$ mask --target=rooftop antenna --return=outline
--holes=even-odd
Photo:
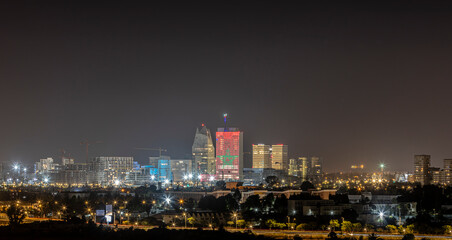
[[[226,133],[227,129],[226,127],[227,119],[228,114],[226,113],[223,114],[224,120],[224,130]]]

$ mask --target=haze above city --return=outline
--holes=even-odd
[[[201,4],[148,4],[105,2],[78,4],[74,1],[21,2],[0,2],[0,78],[2,82],[0,93],[0,161],[31,164],[42,158],[60,156],[60,149],[66,149],[79,162],[85,161],[83,140],[103,141],[90,148],[90,156],[108,155],[133,156],[141,163],[156,152],[139,152],[135,148],[164,147],[173,158],[190,157],[195,131],[203,122],[214,133],[218,127],[223,127],[223,112],[229,113],[229,127],[239,127],[244,133],[244,152],[249,152],[252,144],[288,144],[290,157],[317,156],[322,158],[324,171],[347,170],[351,164],[363,164],[369,169],[377,169],[379,163],[385,163],[389,170],[413,171],[413,155],[418,154],[432,155],[432,165],[442,166],[443,158],[452,158],[452,100],[450,90],[452,86],[450,64],[452,56],[451,6],[434,3],[421,5],[408,2],[373,5],[369,3],[354,4],[290,3],[277,5],[264,1],[244,4],[239,8],[229,3]]]

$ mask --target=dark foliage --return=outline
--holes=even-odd
[[[169,230],[164,227],[152,229],[147,231],[140,229],[135,229],[131,228],[125,229],[118,229],[113,227],[97,226],[93,223],[89,224],[73,224],[62,222],[42,222],[40,223],[22,224],[14,228],[8,227],[0,227],[0,236],[5,239],[35,239],[39,240],[68,239],[79,239],[90,240],[107,239],[111,240],[122,239],[160,239],[183,240],[227,240],[231,239],[238,240],[253,240],[257,239],[262,240],[271,239],[266,237],[253,235],[248,233],[232,233],[224,231],[175,230]]]

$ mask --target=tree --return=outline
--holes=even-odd
[[[394,233],[397,232],[397,227],[394,225],[387,225],[386,228],[390,233]]]
[[[362,224],[360,223],[353,223],[353,225],[352,229],[353,227],[352,231],[355,232],[360,232],[362,229]]]
[[[191,217],[186,220],[189,222],[190,225],[191,223],[192,227],[194,226],[192,225],[194,225],[196,221],[195,218]]]
[[[374,233],[370,234],[369,233],[368,240],[382,240],[382,238],[381,238],[377,235]]]
[[[329,224],[331,228],[333,231],[337,228],[340,227],[340,224],[338,220],[337,219],[334,219],[330,220]]]
[[[241,201],[242,195],[240,191],[241,190],[239,190],[236,188],[232,196],[233,196],[233,197],[237,203]]]
[[[267,183],[269,187],[271,187],[278,182],[279,178],[278,180],[278,177],[274,176],[267,176],[265,179],[265,180]]]
[[[444,234],[451,234],[452,232],[452,226],[450,225],[445,225],[443,226]]]
[[[18,225],[22,223],[26,216],[25,212],[24,212],[23,208],[20,207],[15,205],[16,204],[12,204],[7,210],[6,213],[8,217],[9,221],[9,223],[11,226]]]
[[[349,221],[344,221],[342,222],[341,231],[346,232],[352,232],[353,228],[353,224]]]
[[[226,182],[221,180],[216,182],[216,187],[219,189],[225,189],[226,187]]]
[[[265,223],[265,225],[271,229],[274,227],[277,227],[277,224],[276,220],[272,219],[268,219]]]
[[[353,222],[357,222],[356,221],[358,217],[358,213],[355,210],[350,208],[351,209],[344,209],[341,215],[344,219],[345,220]]]
[[[268,194],[264,197],[262,202],[262,206],[264,210],[265,211],[269,212],[269,211],[273,210],[273,207],[275,199],[273,193],[270,193]]]
[[[308,191],[310,189],[315,189],[315,187],[312,183],[308,181],[304,181],[301,185],[301,190],[306,191]]]
[[[239,220],[237,220],[237,226],[241,228],[246,225],[244,224],[246,223],[245,220],[241,219]]]

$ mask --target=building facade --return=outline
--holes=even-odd
[[[430,171],[430,155],[415,155],[414,159],[414,163],[415,173],[414,171],[415,182],[417,182],[421,184],[422,185],[428,185],[431,183],[432,177]]]
[[[452,185],[452,159],[444,159],[444,181],[445,185]]]
[[[253,144],[252,147],[252,168],[271,168],[272,164],[270,154],[271,156],[270,149],[270,145],[260,144]]]
[[[114,184],[116,180],[120,181],[124,181],[127,174],[133,170],[133,157],[94,157],[91,162],[92,166],[92,175],[90,178],[90,182],[97,184],[108,185]]]
[[[192,146],[193,168],[193,172],[196,172],[198,174],[215,174],[216,167],[215,160],[215,148],[212,139],[210,131],[207,127],[203,124],[201,129],[196,129],[194,141]]]
[[[243,179],[243,133],[237,128],[219,128],[216,134],[216,179],[219,180],[234,181]]]
[[[289,165],[288,145],[280,144],[276,144],[278,145],[272,145],[271,152],[271,156],[272,168],[278,170],[283,170],[288,171]]]

